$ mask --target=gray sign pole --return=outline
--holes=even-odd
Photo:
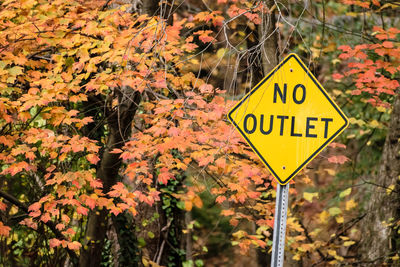
[[[282,267],[284,260],[285,235],[286,229],[287,213],[289,197],[289,184],[283,185],[278,184],[277,188],[276,197],[276,202],[274,223],[273,236],[272,256],[271,263],[271,267]]]

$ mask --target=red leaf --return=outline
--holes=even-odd
[[[333,75],[332,73],[332,78],[335,80],[339,80],[344,77],[343,75],[338,73],[334,73]]]
[[[85,217],[88,213],[88,209],[82,206],[79,206],[77,209],[77,213],[80,214],[85,215]]]
[[[44,222],[45,223],[46,223],[50,220],[51,220],[50,214],[49,213],[45,213],[41,216],[40,220]]]
[[[333,156],[328,158],[328,161],[332,163],[342,164],[350,160],[350,159],[345,156],[341,155],[337,156]]]
[[[169,172],[168,168],[163,167],[160,171],[161,171],[159,175],[158,176],[158,181],[163,184],[165,185],[167,184],[169,180],[174,178],[174,175]]]
[[[40,209],[41,205],[39,202],[37,202],[29,206],[28,211],[36,211]]]
[[[334,143],[330,143],[329,146],[333,148],[339,147],[340,148],[346,148],[346,145],[340,143],[332,142]]]

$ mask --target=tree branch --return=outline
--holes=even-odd
[[[28,214],[29,213],[28,208],[26,205],[13,196],[3,191],[0,191],[0,197],[2,197],[6,200],[12,204],[16,206],[23,211]],[[65,240],[69,240],[55,227],[55,223],[52,221],[42,222],[41,220],[41,223],[45,224],[54,234],[57,239]],[[78,259],[78,258],[75,252],[67,247],[66,249],[69,255],[72,259]]]

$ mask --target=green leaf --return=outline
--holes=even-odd
[[[141,248],[145,246],[146,246],[146,242],[144,238],[143,237],[139,237],[141,238],[138,238],[138,246]]]
[[[341,209],[337,207],[333,207],[328,210],[328,211],[331,216],[335,216],[342,213]]]
[[[343,198],[347,196],[351,193],[352,189],[353,188],[349,188],[345,190],[340,193],[339,196],[341,198]]]
[[[155,236],[153,232],[150,231],[147,233],[149,238],[153,239]]]
[[[19,75],[23,73],[23,68],[18,66],[15,66],[9,69],[8,70],[9,74],[13,76],[15,76]]]
[[[201,259],[197,259],[195,262],[195,264],[197,267],[201,267],[205,265],[204,264],[202,260]]]
[[[182,263],[182,266],[185,267],[193,267],[193,261],[191,260],[187,261],[186,261]]]

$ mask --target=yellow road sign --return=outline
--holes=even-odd
[[[348,125],[348,120],[346,116],[328,95],[325,90],[296,54],[290,54],[244,97],[238,102],[228,114],[228,118],[245,139],[254,151],[260,158],[281,185],[285,185],[304,167],[345,129]]]

